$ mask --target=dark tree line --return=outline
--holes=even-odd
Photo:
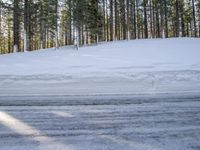
[[[132,39],[151,38],[185,37],[200,37],[200,0],[61,0],[0,0],[0,53],[7,53],[23,51],[29,51],[53,47],[59,48],[59,46],[70,45],[75,45],[79,46],[92,44],[101,41],[126,40]]]

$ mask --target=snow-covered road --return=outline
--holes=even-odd
[[[0,149],[3,150],[36,150],[94,150],[179,150],[200,150],[200,95],[192,93],[190,94],[172,94],[168,95],[164,94],[138,95],[120,95],[76,96],[67,96],[19,97],[0,97]]]

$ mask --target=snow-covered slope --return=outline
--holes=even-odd
[[[168,92],[200,92],[200,39],[190,38],[173,38],[171,39],[162,39],[123,41],[118,41],[107,43],[101,43],[97,46],[83,47],[78,51],[71,47],[63,47],[56,51],[54,49],[42,50],[33,52],[9,54],[0,56],[0,95],[52,95],[50,94],[56,95],[109,94],[124,94]]]

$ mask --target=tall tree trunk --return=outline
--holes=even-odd
[[[158,3],[155,4],[156,14],[155,13],[156,17],[155,15],[156,19],[155,17],[156,21],[155,19],[156,22],[156,37],[158,38],[162,37],[160,35],[160,24],[159,13],[158,9],[159,11],[158,7]]]
[[[58,35],[58,0],[55,0],[55,46],[56,50],[59,49]]]
[[[11,33],[10,26],[10,22],[8,25],[8,52],[11,53],[12,51],[11,38]]]
[[[165,18],[165,37],[168,38],[168,13],[167,4],[167,0],[164,0],[164,4]]]
[[[137,37],[135,38],[139,39],[140,37],[140,22],[139,24],[140,20],[139,17],[140,19],[139,12],[139,7],[138,0],[136,0],[136,25],[137,33]]]
[[[28,51],[29,46],[28,45],[29,42],[28,41],[29,37],[28,39],[29,35],[29,11],[30,9],[29,4],[29,0],[24,0],[24,52]]]
[[[107,18],[106,25],[106,32],[107,30],[106,34],[107,36],[106,37],[106,41],[110,40],[109,39],[109,23],[108,10],[107,11],[108,7],[108,3],[107,0],[104,1],[106,1],[105,6],[106,4],[106,20]]]
[[[181,25],[181,34],[182,32],[181,36],[184,37],[185,37],[185,26],[184,13],[184,2],[181,2],[180,7],[180,11]]]
[[[32,49],[32,43],[33,45],[32,40],[32,35],[33,37],[32,30],[32,26],[30,22],[30,21],[32,17],[32,13],[30,13],[31,6],[33,2],[33,0],[29,0],[29,5],[28,9],[29,9],[28,17],[29,23],[27,24],[28,28],[27,26],[28,30],[28,47],[29,45],[28,50],[31,51]]]
[[[2,51],[2,45],[3,45],[1,41],[2,35],[2,0],[0,0],[0,55]]]
[[[175,29],[176,35],[175,33],[176,37],[178,37],[180,36],[180,28],[179,15],[179,0],[176,0],[175,4],[176,12],[176,24]]]
[[[73,42],[72,41],[72,0],[68,0],[69,4],[68,3],[69,7],[69,43],[71,46]]]
[[[115,40],[118,40],[119,38],[119,30],[118,32],[119,28],[119,17],[118,13],[119,15],[118,10],[118,2],[119,1],[115,0],[114,5],[115,3]]]
[[[131,18],[130,19],[131,23],[130,30],[131,35],[131,39],[135,39],[136,37],[136,29],[135,31],[136,27],[136,20],[135,16],[136,18],[135,13],[135,1],[133,0],[131,0],[130,9],[130,16]]]
[[[162,38],[165,38],[166,37],[165,30],[165,25],[164,21],[165,17],[164,16],[165,14],[164,9],[165,11],[164,6],[164,1],[162,0],[158,1],[160,2],[160,11],[161,25],[161,30],[162,34],[161,32]]]
[[[122,15],[121,16],[122,26],[123,40],[125,40],[127,36],[126,35],[126,13],[125,0],[121,0],[121,11]]]
[[[200,22],[199,24],[199,29],[198,33],[199,31],[199,36],[197,37],[200,37]]]
[[[150,2],[148,3],[150,3],[149,7],[150,11],[150,36],[152,39],[153,35],[152,36],[153,32],[153,28],[152,30],[153,26],[153,15],[152,10],[153,12],[152,8],[153,10],[152,6],[153,8],[152,4],[152,0],[150,0]]]
[[[110,0],[110,41],[113,41],[113,0]]]
[[[126,7],[127,5],[127,11],[126,9],[127,13],[127,18],[126,16],[127,20],[127,39],[130,40],[130,0],[127,0]]]
[[[156,9],[156,5],[157,4],[153,3],[153,0],[152,1],[152,15],[153,19],[152,20],[153,24],[152,22],[153,28],[152,37],[155,38],[156,38],[156,11],[155,13]]]
[[[192,0],[192,8],[193,20],[193,24],[194,36],[197,37],[197,33],[196,24],[196,17],[195,8],[195,4],[194,0]]]
[[[18,52],[20,47],[20,21],[19,17],[20,17],[19,0],[14,0],[14,4],[13,19],[13,33],[14,41],[13,45],[14,43],[13,47],[14,45],[13,50],[14,52]]]
[[[135,0],[133,2],[133,13],[134,15],[133,16],[134,20],[133,18],[134,26],[134,39],[138,38],[137,37],[137,30],[136,19],[136,15],[137,11],[136,13],[136,7]]]
[[[148,0],[143,0],[144,6],[144,28],[145,38],[148,38],[148,28],[147,15],[147,8],[146,10],[147,6]]]
[[[103,40],[106,41],[106,11],[105,4],[105,0],[102,0],[103,4]]]

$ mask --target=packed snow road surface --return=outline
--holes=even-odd
[[[0,149],[3,150],[87,150],[200,150],[200,94],[188,93],[186,94],[179,94],[133,95],[120,95],[76,96],[67,96],[19,97],[0,97]]]

